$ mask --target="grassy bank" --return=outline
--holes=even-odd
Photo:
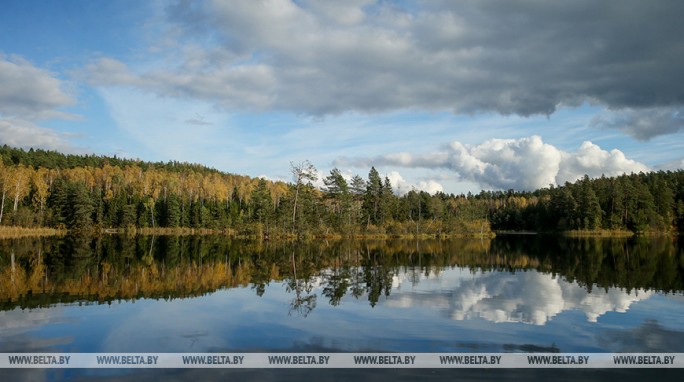
[[[213,229],[202,229],[183,227],[154,227],[156,228],[146,227],[141,228],[133,227],[129,227],[127,228],[115,228],[103,229],[101,233],[108,234],[144,235],[169,236],[205,235],[221,235],[234,236],[235,232],[230,229],[221,230]]]
[[[67,230],[63,229],[43,228],[32,228],[9,226],[0,226],[0,239],[6,239],[26,237],[33,237],[56,236],[63,236],[67,234]]]
[[[623,230],[571,230],[562,232],[563,235],[569,237],[631,237],[635,235],[635,233],[631,231]]]

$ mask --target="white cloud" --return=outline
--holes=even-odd
[[[39,148],[67,153],[75,153],[81,151],[68,142],[66,134],[60,134],[50,129],[40,127],[29,121],[17,119],[0,119],[0,142],[7,145],[24,149],[35,148]]]
[[[73,105],[76,101],[64,91],[65,84],[51,73],[36,67],[21,57],[15,56],[6,57],[0,54],[0,116],[7,118],[38,119],[55,118],[72,118],[74,116],[55,110],[61,107]]]
[[[455,141],[437,152],[421,155],[415,155],[407,153],[390,154],[373,158],[340,158],[334,163],[366,167],[373,165],[396,166],[414,168],[447,169],[453,171],[462,180],[478,182],[481,186],[503,189],[532,190],[545,187],[551,184],[562,184],[568,181],[572,182],[585,175],[596,177],[603,175],[610,176],[649,170],[646,165],[626,158],[622,152],[616,149],[609,152],[586,140],[576,152],[566,152],[546,143],[538,135],[525,138],[515,139],[493,139],[478,145],[471,146]]]
[[[585,141],[575,153],[562,153],[562,159],[559,173],[556,177],[558,184],[568,181],[572,182],[586,174],[592,177],[597,177],[604,174],[607,176],[617,176],[625,173],[649,171],[647,166],[638,162],[626,158],[624,154],[620,150],[614,149],[609,152],[590,142]]]
[[[417,183],[411,183],[405,180],[400,173],[396,171],[392,171],[385,175],[389,180],[395,193],[401,196],[413,190],[424,191],[432,195],[438,192],[443,192],[444,190],[442,185],[436,181],[431,179],[418,181]]]
[[[68,86],[53,74],[36,66],[19,56],[5,56],[0,53],[0,143],[27,149],[33,147],[72,153],[77,152],[68,139],[73,137],[36,125],[36,120],[57,119],[63,119],[76,120],[82,117],[58,109],[76,104],[74,98],[64,90]]]

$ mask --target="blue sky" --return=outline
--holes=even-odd
[[[458,193],[483,189],[529,189],[572,181],[585,174],[595,176],[684,167],[684,90],[676,79],[684,77],[684,29],[677,17],[684,12],[681,2],[609,2],[577,1],[572,3],[469,1],[267,1],[67,1],[6,1],[0,11],[0,143],[27,148],[38,147],[68,152],[116,155],[155,161],[178,160],[199,163],[232,173],[290,180],[289,163],[310,160],[323,175],[336,166],[346,175],[367,175],[371,165],[389,177],[399,194],[414,188]]]

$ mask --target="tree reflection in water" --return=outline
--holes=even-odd
[[[681,243],[668,238],[648,239],[565,238],[553,236],[502,237],[491,240],[406,241],[402,240],[308,242],[252,242],[233,240],[220,236],[142,236],[136,237],[116,236],[94,237],[73,236],[62,238],[25,238],[0,241],[0,309],[31,308],[66,302],[106,302],[144,298],[171,299],[203,295],[222,288],[249,286],[261,297],[271,282],[280,282],[292,296],[289,314],[306,317],[315,309],[320,294],[332,306],[340,305],[347,294],[355,299],[367,298],[371,307],[388,298],[402,279],[415,287],[428,278],[439,278],[441,273],[454,268],[464,268],[475,274],[494,272],[514,273],[525,270],[534,270],[579,286],[589,292],[597,288],[606,292],[618,288],[628,293],[634,290],[672,293],[684,291],[684,256]]]

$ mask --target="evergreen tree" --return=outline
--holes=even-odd
[[[262,178],[253,192],[251,197],[252,213],[255,221],[268,226],[273,210],[273,205],[271,195],[268,189],[266,180]]]
[[[332,211],[331,222],[334,227],[339,229],[343,226],[347,226],[351,225],[352,215],[352,195],[350,191],[350,187],[346,180],[342,175],[339,169],[335,168],[330,173],[323,181],[326,186],[329,199],[330,207]]]
[[[351,193],[355,195],[359,196],[363,195],[366,189],[366,183],[364,179],[358,175],[355,175],[351,180],[350,187]]]
[[[379,209],[380,217],[380,222],[384,224],[385,223],[393,218],[393,213],[396,204],[395,197],[389,178],[385,177],[384,183],[380,192],[380,205]]]
[[[82,183],[76,182],[70,184],[68,190],[68,204],[66,220],[68,228],[77,231],[89,231],[92,227],[92,216],[94,211],[94,207],[89,193],[87,187]]]
[[[373,166],[369,173],[364,196],[363,205],[364,219],[369,227],[372,224],[377,225],[380,221],[380,204],[382,197],[382,191],[383,187],[381,178],[377,170]]]
[[[601,227],[602,210],[601,209],[598,198],[591,186],[588,176],[586,176],[579,184],[577,201],[579,201],[577,207],[577,213],[579,221],[579,228],[587,230],[594,230]]]
[[[165,205],[164,224],[168,227],[179,227],[181,220],[181,204],[178,197],[174,193],[170,193],[167,197]]]
[[[342,175],[339,169],[334,168],[330,171],[330,175],[323,179],[323,181],[327,189],[328,195],[334,198],[339,198],[343,195],[347,195],[350,191],[349,186],[347,182]]]

